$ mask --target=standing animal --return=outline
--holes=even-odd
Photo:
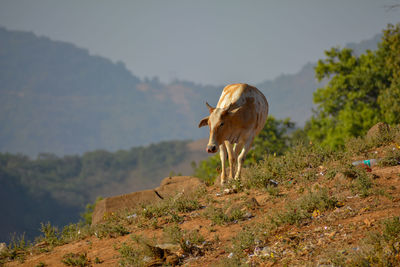
[[[226,154],[228,154],[230,168],[229,173],[229,178],[239,179],[242,167],[245,157],[249,150],[255,137],[264,127],[268,114],[268,102],[264,95],[256,88],[247,84],[228,84],[223,90],[221,96],[215,108],[211,106],[206,102],[210,115],[202,119],[199,124],[199,128],[208,125],[210,132],[209,141],[206,150],[209,153],[215,153],[220,149],[220,155],[222,168],[221,177],[221,186],[226,182],[225,164]],[[234,172],[237,164],[237,169],[234,175]]]

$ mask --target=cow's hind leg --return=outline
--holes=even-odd
[[[221,185],[225,184],[226,177],[225,168],[226,153],[226,149],[224,144],[221,144],[219,147],[220,152],[221,168]]]
[[[237,159],[238,168],[237,169],[235,177],[234,176],[235,180],[241,179],[240,178],[240,176],[243,163],[245,159],[245,157],[250,149],[252,144],[253,138],[249,138],[247,142],[245,143],[243,148],[240,153]]]
[[[238,163],[238,159],[241,152],[243,150],[244,144],[243,142],[238,142],[240,143],[235,144],[234,148],[235,160],[236,158],[235,163],[236,167],[235,172],[235,174],[237,173],[237,169],[239,165]],[[236,175],[234,175],[235,179],[237,179]]]

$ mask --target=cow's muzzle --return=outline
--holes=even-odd
[[[208,145],[206,149],[208,153],[213,153],[217,152],[217,146],[213,145]]]

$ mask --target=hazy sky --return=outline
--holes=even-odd
[[[283,73],[296,73],[305,63],[323,58],[323,51],[333,46],[369,39],[386,27],[387,23],[400,23],[400,8],[388,11],[385,7],[392,4],[400,4],[399,0],[269,0],[262,1],[228,0],[195,1],[187,0],[138,0],[0,0],[0,25],[9,29],[32,31],[37,34],[47,36],[54,40],[59,40],[73,43],[80,47],[89,49],[90,53],[100,55],[115,61],[123,61],[134,74],[142,78],[157,76],[164,82],[169,82],[176,78],[206,84],[224,84],[234,82],[258,83],[275,77]]]

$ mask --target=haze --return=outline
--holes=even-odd
[[[136,75],[142,78],[158,76],[163,82],[170,82],[175,79],[192,81],[197,83],[219,85],[235,82],[246,82],[254,84],[273,78],[283,73],[296,73],[305,63],[315,61],[323,57],[323,51],[333,46],[369,39],[382,30],[389,23],[398,23],[400,16],[400,8],[388,10],[387,6],[400,3],[395,1],[379,0],[344,0],[328,1],[324,0],[290,1],[194,1],[180,0],[160,1],[150,0],[142,1],[70,0],[66,1],[58,0],[0,0],[0,25],[12,30],[31,31],[39,35],[47,36],[54,40],[67,41],[89,50],[91,54],[101,55],[115,61],[122,61]]]

